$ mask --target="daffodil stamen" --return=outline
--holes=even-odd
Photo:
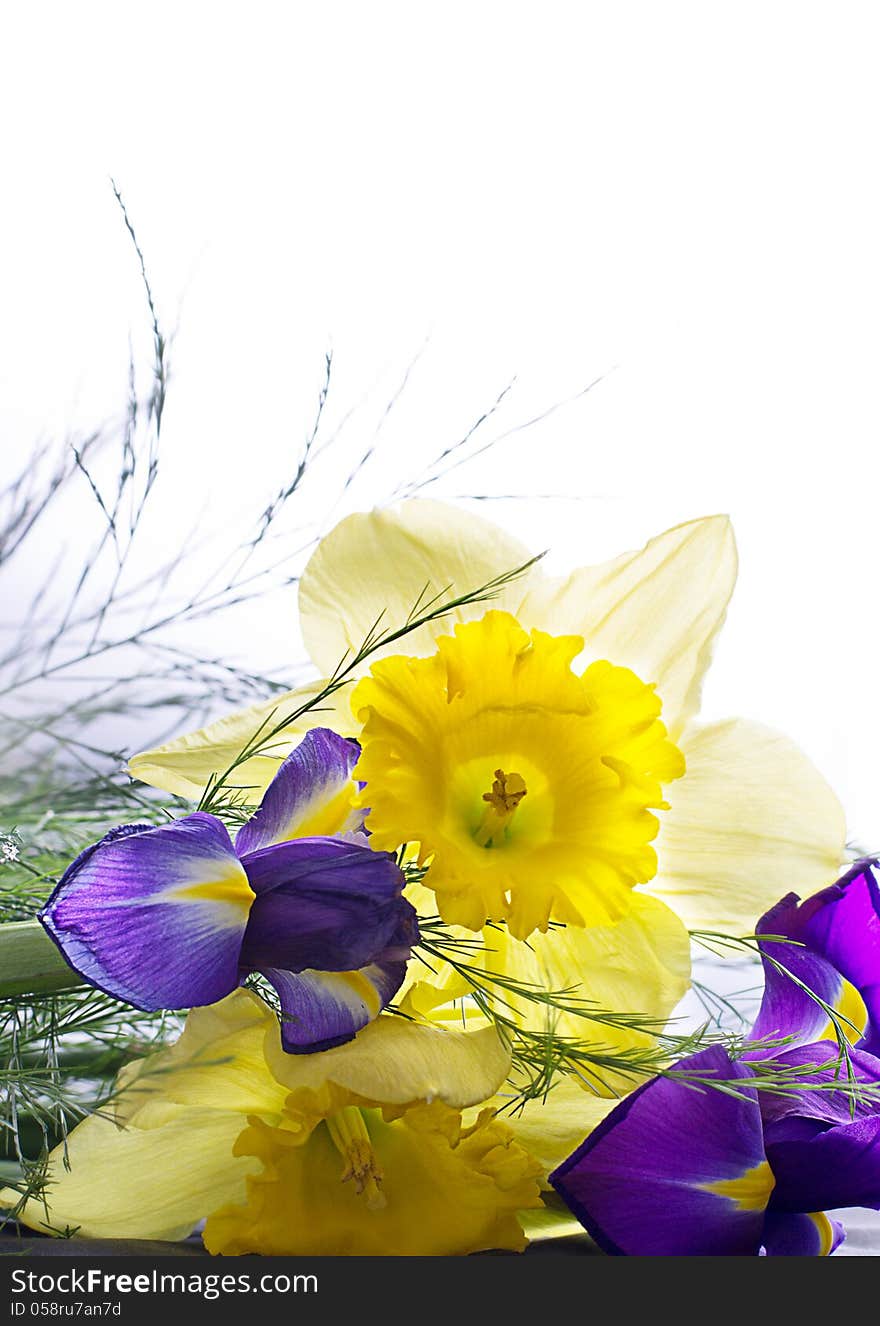
[[[512,772],[508,775],[500,768],[495,770],[491,791],[482,794],[482,800],[489,804],[474,835],[476,843],[482,847],[490,847],[496,845],[504,836],[520,801],[528,794],[525,781],[519,773]]]
[[[386,1206],[387,1200],[382,1192],[383,1172],[378,1164],[361,1110],[354,1106],[346,1106],[325,1119],[327,1129],[336,1148],[347,1164],[341,1176],[341,1182],[353,1181],[357,1195],[365,1197],[367,1208],[371,1210],[381,1210]]]

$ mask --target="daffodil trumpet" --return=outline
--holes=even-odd
[[[400,987],[418,930],[414,909],[402,896],[404,878],[393,855],[373,849],[362,830],[363,813],[352,806],[358,788],[351,776],[359,754],[355,744],[327,730],[314,728],[281,765],[255,813],[238,830],[234,845],[222,821],[200,811],[160,826],[128,825],[113,830],[72,862],[39,917],[71,967],[89,983],[141,1009],[185,1009],[213,1003],[229,994],[251,973],[258,972],[275,987],[281,1006],[283,1047],[294,1054],[342,1045],[379,1014]]]
[[[630,1255],[829,1255],[844,1238],[843,1226],[824,1212],[855,1205],[880,1209],[880,1058],[876,1056],[878,1027],[877,971],[880,952],[880,893],[871,862],[860,862],[834,885],[802,903],[790,894],[764,916],[757,929],[765,970],[765,988],[755,1025],[737,1060],[722,1046],[713,1046],[678,1062],[667,1076],[655,1078],[618,1105],[549,1179],[605,1252]]]
[[[579,673],[572,665],[584,649],[584,638],[525,631],[511,614],[490,610],[478,621],[455,626],[453,635],[438,638],[436,653],[424,659],[397,657],[379,660],[352,694],[352,708],[362,727],[358,776],[367,784],[362,794],[370,834],[378,847],[391,848],[406,839],[419,842],[420,860],[428,865],[423,884],[435,892],[442,918],[474,930],[504,918],[513,937],[526,940],[535,929],[546,931],[552,920],[579,927],[618,921],[629,911],[632,889],[655,875],[658,857],[651,845],[660,825],[655,811],[668,808],[663,786],[685,775],[685,762],[660,719],[661,701],[631,670],[600,660]]]

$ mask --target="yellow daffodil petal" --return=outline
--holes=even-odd
[[[117,1081],[116,1116],[137,1125],[141,1108],[157,1099],[196,1108],[213,1106],[236,1112],[242,1118],[252,1114],[271,1116],[280,1113],[288,1091],[285,1085],[278,1082],[267,1069],[264,1048],[267,1037],[278,1037],[278,1016],[254,993],[240,988],[217,1004],[193,1009],[188,1015],[181,1037],[169,1047],[123,1069]]]
[[[233,1147],[245,1121],[240,1113],[219,1109],[196,1109],[156,1100],[141,1110],[137,1126],[120,1127],[110,1118],[92,1114],[77,1126],[68,1138],[66,1168],[64,1146],[55,1147],[48,1160],[45,1200],[32,1198],[16,1216],[22,1223],[42,1233],[76,1231],[77,1237],[176,1240],[186,1237],[200,1220],[220,1205],[244,1198],[246,1176],[259,1167],[254,1157],[233,1157]],[[0,1194],[0,1204],[16,1205],[17,1195],[8,1189]],[[217,1099],[222,1099],[222,1083],[216,1083]]]
[[[666,899],[691,928],[711,929],[733,934],[751,933],[762,914],[786,892],[793,891],[804,897],[832,882],[839,875],[845,852],[845,819],[838,798],[804,753],[785,736],[754,722],[732,720],[689,729],[680,741],[687,763],[687,775],[678,785],[658,841],[659,872],[647,890]]]
[[[258,1252],[264,1255],[457,1255],[493,1248],[521,1251],[526,1242],[515,1212],[539,1204],[536,1163],[515,1143],[509,1128],[486,1110],[471,1129],[462,1129],[458,1114],[438,1102],[414,1108],[391,1120],[376,1111],[366,1111],[373,1183],[371,1201],[346,1170],[329,1126],[320,1121],[306,1140],[288,1130],[257,1123],[240,1138],[236,1151],[259,1158],[264,1172],[249,1179],[246,1206],[228,1206],[210,1217],[204,1235],[209,1251],[229,1255]]]
[[[255,739],[260,740],[321,692],[322,682],[313,682],[230,714],[154,749],[138,753],[129,761],[128,770],[133,778],[185,799],[198,800],[211,778],[223,776],[239,756]],[[319,726],[330,728],[344,736],[354,735],[356,727],[350,712],[350,687],[343,687],[332,696],[285,725],[283,729],[265,742],[265,747],[241,764],[229,775],[228,786],[240,789],[240,800],[246,804],[257,804],[283,761],[309,729]]]
[[[18,1218],[35,1229],[79,1228],[80,1237],[179,1239],[216,1206],[244,1197],[244,1176],[259,1166],[252,1158],[233,1159],[232,1148],[249,1115],[278,1121],[289,1092],[269,1073],[262,1049],[268,1033],[278,1037],[277,1016],[253,994],[242,989],[215,1005],[191,1011],[180,1039],[170,1047],[126,1067],[118,1077],[114,1095],[102,1111],[83,1120],[49,1158],[46,1201],[31,1199]],[[3,1199],[14,1205],[17,1198],[7,1190]]]
[[[540,1167],[542,1183],[547,1186],[547,1176],[573,1153],[593,1130],[619,1102],[617,1098],[596,1096],[586,1090],[574,1079],[565,1076],[545,1097],[527,1101],[523,1107],[501,1115],[518,1143],[534,1158]],[[503,1097],[491,1103],[499,1105]]]
[[[580,1221],[560,1202],[558,1206],[549,1204],[546,1199],[552,1196],[548,1193],[545,1197],[545,1203],[541,1207],[520,1212],[519,1220],[530,1244],[551,1240],[579,1238],[583,1245],[583,1251],[598,1251]]]
[[[468,951],[466,960],[473,966],[502,975],[542,991],[568,991],[569,1001],[586,1000],[595,1011],[620,1015],[622,1023],[592,1020],[573,1013],[548,1012],[547,1004],[503,992],[503,1013],[531,1031],[553,1030],[559,1035],[591,1043],[600,1055],[612,1057],[648,1049],[689,987],[691,964],[689,935],[680,919],[667,905],[638,891],[632,895],[632,908],[617,924],[582,928],[568,927],[533,934],[527,942],[517,941],[503,928],[487,928],[482,935],[483,948]],[[404,1006],[437,1022],[442,1015],[442,1002],[462,996],[454,975],[443,962],[431,960],[435,972],[417,971]],[[584,1066],[584,1089],[606,1096],[628,1093],[642,1078],[598,1064]],[[623,1025],[627,1021],[646,1020],[647,1031]]]
[[[588,655],[632,668],[644,681],[655,684],[663,700],[664,720],[674,740],[699,706],[702,679],[711,659],[713,643],[722,625],[737,575],[737,554],[732,528],[727,516],[715,516],[684,523],[650,540],[643,549],[597,566],[582,568],[559,580],[534,579],[521,610],[522,622],[552,632],[576,632],[584,636]]]
[[[363,1029],[351,1043],[318,1054],[290,1055],[281,1050],[280,1037],[268,1035],[265,1044],[266,1061],[277,1080],[292,1093],[323,1093],[330,1086],[340,1097],[346,1093],[361,1100],[388,1106],[403,1106],[419,1100],[439,1100],[457,1109],[482,1102],[494,1095],[510,1070],[510,1055],[492,1026],[470,1033],[413,1023],[395,1015],[383,1015]]]
[[[410,500],[395,508],[349,515],[322,539],[301,577],[298,603],[304,640],[314,663],[322,673],[331,674],[345,654],[356,652],[381,616],[381,628],[398,628],[408,620],[415,605],[465,594],[526,563],[531,555],[523,545],[490,522],[452,506],[428,500]],[[450,630],[453,623],[483,615],[486,603],[459,610],[408,635],[390,649],[420,656],[432,651],[436,635]],[[493,604],[515,611],[527,588],[526,576],[500,592]]]

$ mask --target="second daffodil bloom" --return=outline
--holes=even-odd
[[[508,1073],[510,1058],[492,1027],[473,1034],[440,1030],[384,1014],[347,1045],[320,1054],[292,1057],[282,1050],[276,1018],[254,994],[239,990],[215,1006],[191,1012],[179,1043],[122,1071],[115,1094],[100,1114],[86,1118],[48,1159],[45,1196],[27,1201],[18,1219],[40,1231],[77,1230],[77,1237],[179,1240],[207,1217],[204,1240],[211,1253],[282,1255],[451,1255],[491,1248],[521,1250],[527,1242],[516,1212],[539,1207],[538,1166],[490,1107],[464,1123],[461,1112],[490,1098]],[[13,1206],[17,1196],[7,1188],[0,1201]]]
[[[721,516],[692,521],[655,537],[640,551],[554,579],[535,566],[497,591],[491,602],[469,603],[369,655],[361,679],[311,716],[305,712],[237,772],[236,779],[261,787],[306,728],[320,722],[363,743],[356,776],[366,782],[367,827],[378,847],[417,842],[436,907],[447,920],[473,928],[501,918],[519,939],[559,921],[567,928],[532,935],[529,946],[501,939],[507,971],[570,987],[608,1007],[666,1017],[687,986],[687,927],[747,933],[770,903],[793,885],[805,896],[834,880],[844,858],[845,822],[836,796],[807,758],[788,738],[749,720],[697,723],[702,684],[736,579],[736,550],[729,521]],[[470,592],[529,561],[529,551],[492,523],[437,502],[410,501],[395,509],[348,516],[321,541],[300,581],[302,635],[320,675],[329,677],[380,621],[390,629],[410,620],[414,605]],[[134,776],[178,794],[193,796],[244,747],[268,716],[294,712],[321,687],[316,683],[225,719],[131,761]]]

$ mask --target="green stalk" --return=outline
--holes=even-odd
[[[0,999],[22,994],[45,993],[84,985],[81,977],[67,963],[61,953],[38,921],[8,923],[0,925]]]

